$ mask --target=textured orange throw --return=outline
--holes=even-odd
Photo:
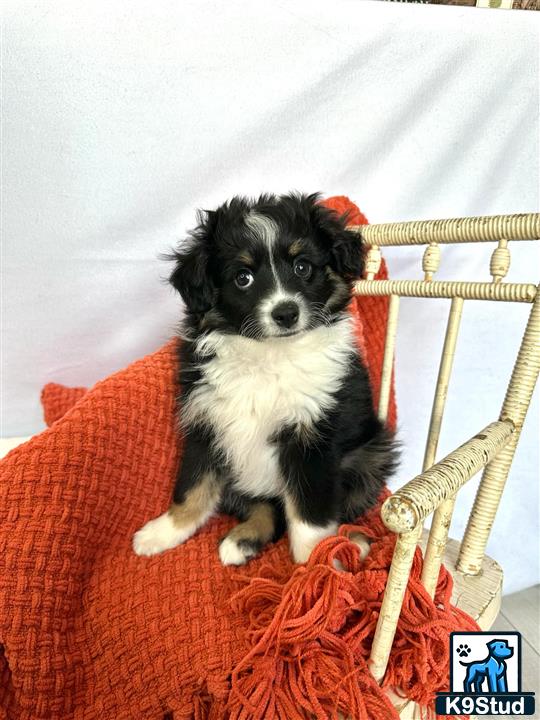
[[[167,507],[181,450],[174,430],[174,376],[176,359],[173,342],[94,386],[89,392],[50,384],[43,391],[43,402],[49,429],[12,451],[0,466],[0,718],[28,720],[97,720],[278,718],[284,719],[349,717],[364,720],[398,717],[370,675],[366,663],[395,541],[382,527],[376,510],[362,521],[363,531],[375,539],[369,558],[361,564],[356,546],[346,539],[348,528],[341,528],[341,536],[323,541],[305,568],[292,565],[285,538],[243,568],[220,566],[216,542],[234,522],[230,518],[214,517],[202,531],[176,550],[151,558],[136,557],[131,548],[132,532]],[[385,684],[400,686],[408,696],[427,704],[447,680],[449,630],[475,628],[473,621],[449,606],[450,578],[442,569],[435,605],[420,585],[421,556],[417,553]],[[375,388],[379,385],[387,306],[384,298],[354,299],[358,336]],[[352,209],[351,222],[362,223],[366,219],[343,197],[327,202],[338,210]],[[338,555],[348,572],[333,570],[332,557]],[[392,394],[390,421],[395,424],[395,406]]]

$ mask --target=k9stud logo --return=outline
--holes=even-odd
[[[500,715],[529,716],[534,714],[535,706],[534,692],[521,692],[521,635],[517,632],[476,632],[474,633],[452,633],[450,637],[450,693],[439,693],[436,702],[436,713],[447,715],[475,714],[481,716],[495,716]]]

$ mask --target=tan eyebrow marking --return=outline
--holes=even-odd
[[[254,261],[252,257],[249,252],[245,251],[242,251],[238,256],[238,260],[239,260],[249,266],[253,266],[254,265]]]
[[[299,254],[302,251],[303,247],[303,243],[301,239],[297,239],[289,246],[288,251],[288,253],[292,256]]]

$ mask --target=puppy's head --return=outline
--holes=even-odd
[[[180,293],[191,316],[201,329],[216,328],[258,339],[291,336],[331,322],[334,317],[345,309],[350,299],[352,281],[360,277],[363,269],[363,249],[359,236],[345,229],[345,220],[321,205],[318,196],[289,194],[281,197],[266,195],[253,202],[244,198],[235,198],[213,211],[200,213],[198,226],[191,234],[191,242],[179,249],[173,256],[176,264],[169,280]]]

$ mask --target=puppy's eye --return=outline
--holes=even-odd
[[[302,279],[307,279],[311,276],[312,270],[312,264],[308,260],[302,259],[297,259],[294,263],[293,268],[296,275]]]
[[[245,289],[249,287],[254,281],[254,277],[251,271],[247,269],[242,269],[236,273],[235,279],[235,283],[237,287],[241,289]]]

